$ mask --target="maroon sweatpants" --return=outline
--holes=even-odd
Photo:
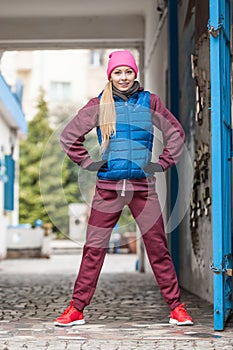
[[[94,294],[106,253],[107,248],[111,233],[118,220],[125,205],[129,206],[131,212],[137,223],[142,235],[152,269],[159,286],[162,295],[169,308],[172,310],[180,304],[180,291],[175,270],[167,245],[160,205],[154,186],[148,186],[146,189],[138,191],[126,191],[125,196],[121,197],[121,191],[115,190],[106,190],[96,186],[95,194],[93,199],[92,206],[87,228],[86,241],[83,251],[83,255],[78,275],[75,283],[72,297],[74,305],[78,310],[83,310],[85,306],[89,304]]]

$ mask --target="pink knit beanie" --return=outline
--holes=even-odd
[[[108,80],[110,80],[111,73],[116,67],[123,66],[128,66],[133,69],[137,78],[138,68],[136,62],[132,54],[127,50],[123,50],[121,51],[115,51],[109,54],[109,59],[107,71]]]

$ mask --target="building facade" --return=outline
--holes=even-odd
[[[18,175],[19,143],[20,139],[26,135],[27,129],[27,124],[20,104],[19,95],[12,92],[2,75],[0,73],[0,221],[1,225],[0,244],[0,259],[3,259],[6,255],[6,243],[7,227],[10,225],[14,225],[18,224]]]

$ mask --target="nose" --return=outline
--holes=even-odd
[[[126,73],[124,71],[122,74],[122,79],[125,80],[126,78]]]

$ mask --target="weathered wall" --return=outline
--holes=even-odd
[[[212,258],[211,210],[211,180],[210,157],[210,122],[209,101],[210,95],[209,84],[209,41],[207,29],[207,25],[209,16],[208,11],[208,2],[204,2],[200,0],[179,1],[179,57],[180,103],[180,117],[186,133],[186,143],[193,166],[193,179],[191,191],[191,201],[186,215],[180,226],[180,282],[183,287],[205,299],[211,302],[213,301],[212,280],[213,276],[209,268]],[[186,173],[184,171],[182,183],[187,183]]]

